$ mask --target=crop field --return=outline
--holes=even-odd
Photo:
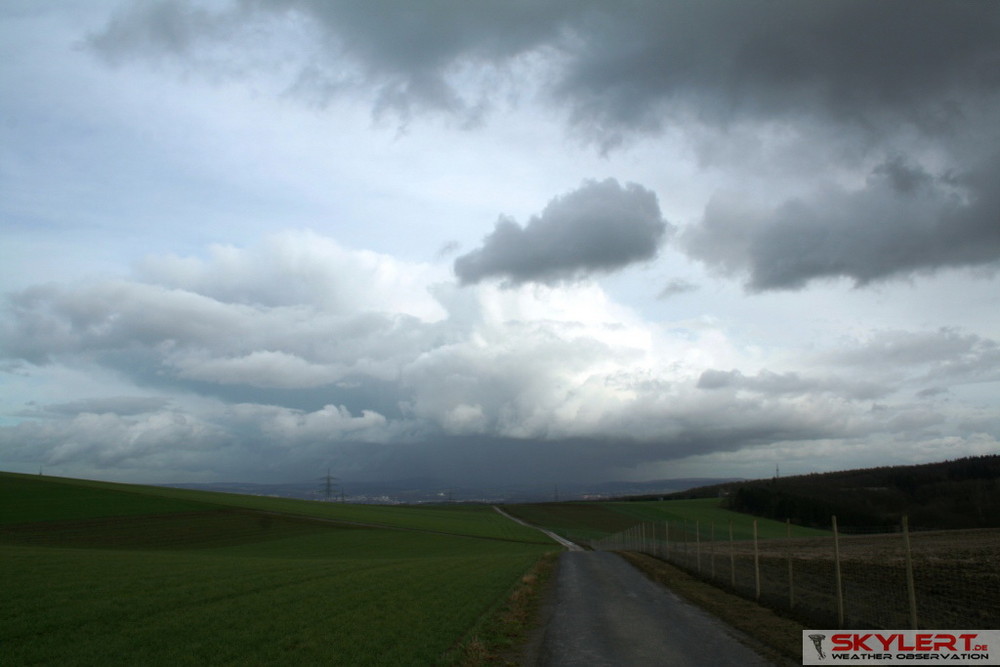
[[[88,519],[105,516],[150,515],[207,509],[211,506],[193,499],[163,497],[148,493],[142,493],[141,488],[124,485],[93,483],[75,480],[67,480],[0,473],[0,525],[40,521]]]
[[[544,554],[557,548],[542,535],[503,518],[488,507],[380,508],[262,498],[239,504],[244,497],[125,486],[0,474],[0,619],[0,664],[142,664],[147,665],[262,664],[313,664],[394,665],[447,663],[452,650],[503,600],[520,577]]]
[[[973,529],[966,530],[915,532],[910,535],[910,551],[918,616],[922,628],[973,628],[992,629],[1000,625],[1000,529]],[[845,611],[857,626],[908,627],[909,617],[905,571],[905,546],[901,534],[841,536],[839,543],[839,554],[844,585]],[[832,539],[767,540],[760,545],[762,588],[774,598],[786,598],[788,594],[788,566],[792,563],[795,576],[796,605],[804,615],[810,612],[821,620],[824,610],[828,619],[835,608],[832,561]],[[737,564],[749,571],[753,554],[744,545],[736,549]]]
[[[700,532],[702,540],[709,539],[714,526],[716,540],[728,539],[729,523],[733,524],[733,539],[738,540],[752,539],[754,517],[721,508],[721,499],[708,499],[628,502],[597,502],[530,504],[505,506],[506,511],[529,522],[545,527],[567,538],[583,543],[623,531],[642,523],[655,526],[662,532],[665,522],[670,521],[671,533],[677,538],[688,536],[693,540],[696,530]],[[757,519],[759,539],[786,537],[787,531],[786,523],[765,519]],[[829,535],[827,531],[792,525],[792,537],[805,537]]]
[[[234,508],[377,526],[526,541],[538,541],[538,533],[508,520],[486,507],[471,505],[360,505],[211,492],[163,487],[155,487],[0,473],[0,525],[15,522],[171,513],[182,511]],[[29,491],[21,490],[27,484]]]

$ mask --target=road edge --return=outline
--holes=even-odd
[[[689,574],[666,562],[648,555],[629,552],[617,552],[628,562],[647,577],[720,620],[734,631],[734,636],[749,647],[777,665],[788,667],[801,665],[801,631],[806,628],[796,621],[779,615],[772,610],[738,596],[726,592]]]

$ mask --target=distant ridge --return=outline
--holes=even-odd
[[[570,483],[499,485],[488,487],[450,485],[445,481],[427,478],[416,478],[400,480],[372,482],[338,481],[328,500],[335,501],[344,500],[355,503],[487,502],[492,503],[562,501],[617,498],[641,494],[666,495],[695,487],[732,482],[737,478],[681,478],[638,482],[614,481],[591,483]],[[324,482],[317,477],[317,481],[280,483],[251,483],[229,482],[207,483],[179,483],[163,485],[169,487],[254,495],[319,500],[327,500]]]

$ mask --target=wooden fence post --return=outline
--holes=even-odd
[[[832,518],[832,524],[834,544],[835,576],[835,580],[837,607],[838,628],[844,628],[844,605],[842,583],[841,567],[839,547],[839,540],[837,519],[835,515]]]
[[[754,562],[755,576],[755,599],[759,601],[761,592],[760,571],[759,562],[758,539],[758,520],[754,518],[753,525]]]
[[[714,522],[712,522],[710,531],[710,562],[711,576],[714,581],[716,576],[715,561],[715,549],[714,545],[715,539],[715,535]]]
[[[730,556],[731,585],[734,590],[736,586],[735,567],[735,555],[734,550],[733,527],[733,521],[729,520],[729,534]]]
[[[918,622],[914,579],[908,521],[908,515],[902,516],[902,527],[904,539],[905,551],[906,577],[909,602],[910,622],[912,630],[918,629]]]
[[[701,570],[701,561],[700,538],[700,522],[696,520],[696,536],[696,556],[697,570],[700,574]]]
[[[665,520],[665,531],[666,551],[666,555],[668,562],[670,559],[670,549],[669,526],[669,520]]]
[[[786,543],[787,549],[788,580],[789,600],[789,608],[794,610],[794,595],[793,572],[793,566],[792,549],[790,543]],[[789,541],[791,538],[791,528],[790,519],[786,519],[786,536]]]

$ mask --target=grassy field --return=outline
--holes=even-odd
[[[628,529],[641,523],[654,524],[661,530],[664,522],[670,521],[671,533],[676,538],[688,532],[693,540],[697,525],[703,540],[710,536],[714,524],[716,540],[728,539],[729,525],[732,521],[734,540],[752,539],[754,517],[721,508],[721,498],[708,499],[628,502],[591,502],[530,504],[505,506],[505,510],[522,519],[549,529],[570,539],[582,542],[605,537]],[[766,519],[758,519],[758,538],[763,539],[786,537],[786,523]],[[792,525],[792,537],[809,537],[827,535],[826,531]]]
[[[520,577],[555,546],[540,534],[501,517],[488,507],[454,506],[424,508],[366,507],[0,474],[0,664],[156,665],[279,664],[421,665],[447,663],[457,645],[472,634],[491,611],[501,605]]]
[[[211,492],[163,487],[154,487],[81,480],[0,473],[0,524],[129,515],[145,515],[229,508],[233,508],[387,527],[525,541],[538,541],[538,532],[511,522],[484,506],[455,504],[433,505],[361,505]]]
[[[153,493],[142,491],[142,487],[46,477],[0,473],[0,525],[31,522],[58,520],[67,521],[112,516],[163,514],[207,509],[213,506],[193,499],[162,497]]]

